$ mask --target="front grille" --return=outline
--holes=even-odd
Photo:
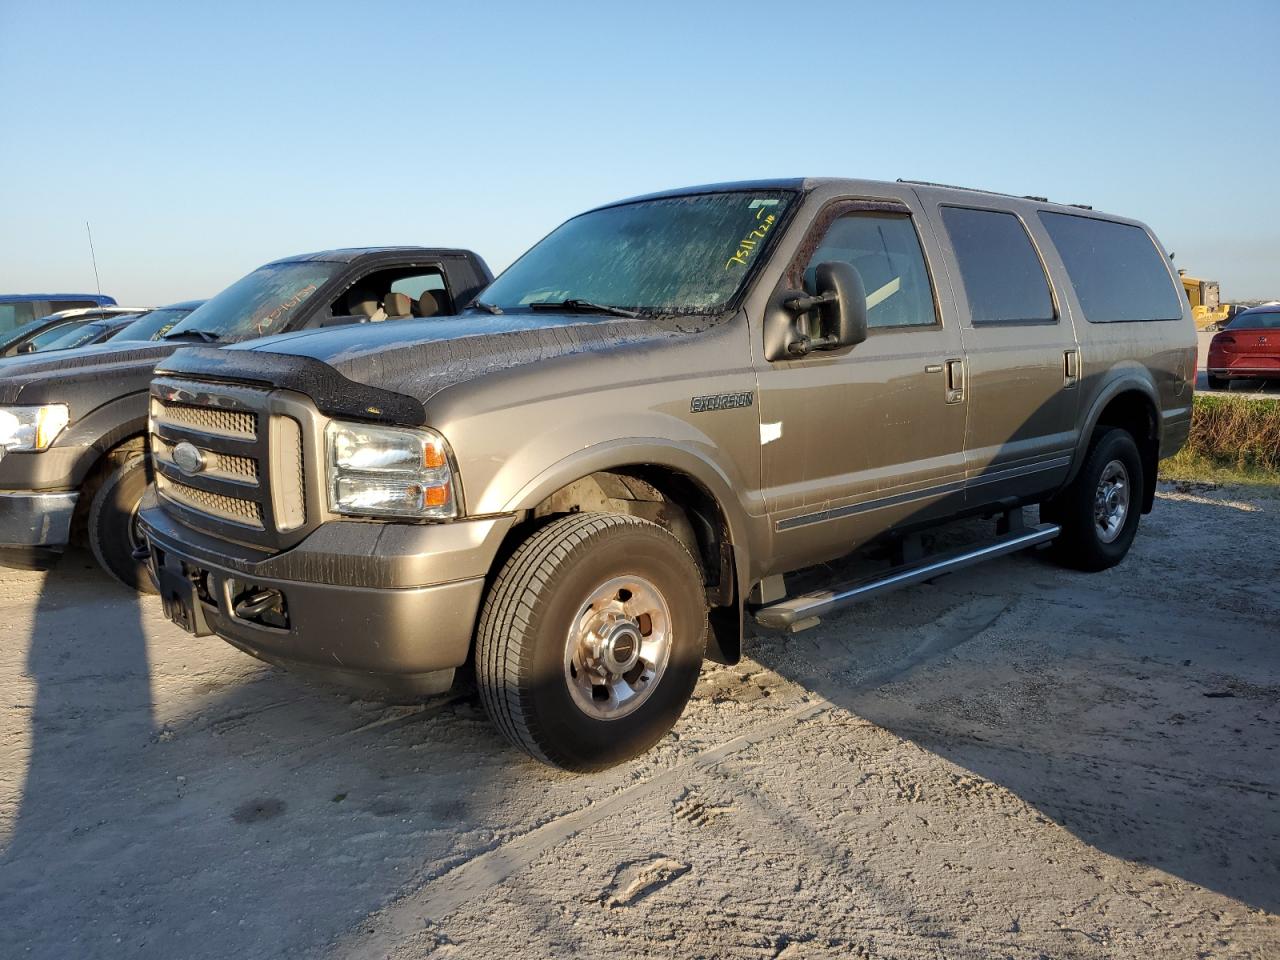
[[[244,438],[254,438],[257,432],[257,415],[252,413],[152,400],[153,415],[178,425],[187,426],[199,431]]]
[[[303,422],[314,413],[308,405],[280,400],[268,390],[231,384],[205,384],[162,377],[153,382],[151,404],[151,448],[158,492],[194,525],[237,539],[280,549],[295,542],[308,520]],[[192,444],[200,454],[199,460],[173,455],[179,444]]]
[[[218,494],[161,476],[157,477],[157,489],[168,498],[198,511],[227,521],[246,525],[258,530],[264,530],[262,509],[259,504],[249,500]]]
[[[254,484],[258,483],[259,472],[257,461],[250,457],[205,450],[207,463],[204,473]],[[152,436],[152,453],[158,461],[168,463],[173,461],[173,444],[159,436]]]

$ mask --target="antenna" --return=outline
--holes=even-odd
[[[97,286],[97,292],[101,297],[101,286],[96,262],[96,258],[89,221],[87,219],[85,223],[89,242],[92,263],[95,276],[95,282]]]

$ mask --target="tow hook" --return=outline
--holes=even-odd
[[[281,604],[282,596],[278,591],[270,589],[263,589],[243,598],[234,604],[234,613],[237,618],[252,621],[257,619],[262,613],[271,608]]]

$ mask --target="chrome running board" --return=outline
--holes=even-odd
[[[990,559],[1049,542],[1060,534],[1060,526],[1049,523],[1042,523],[998,536],[978,547],[969,547],[943,553],[912,563],[894,567],[890,571],[825,590],[790,598],[754,610],[754,619],[762,626],[774,629],[802,629],[813,624],[821,616],[890,591],[929,580]]]

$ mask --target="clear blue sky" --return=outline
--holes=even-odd
[[[498,270],[564,218],[597,203],[670,186],[764,176],[823,175],[929,179],[1084,203],[1147,220],[1190,273],[1221,280],[1224,298],[1280,297],[1280,2],[952,3],[751,3],[319,2],[116,3],[0,2],[0,292],[94,287],[83,222],[92,220],[103,289],[124,301],[159,302],[211,294],[261,262],[295,252],[344,245],[423,243],[474,247]]]

